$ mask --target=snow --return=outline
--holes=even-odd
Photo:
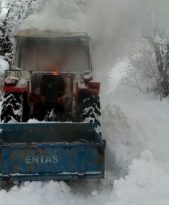
[[[169,202],[168,193],[169,195],[168,190],[167,188],[169,183],[169,179],[168,166],[165,167],[165,166],[155,160],[152,156],[151,152],[147,151],[143,153],[142,152],[141,159],[135,159],[130,167],[129,175],[124,178],[122,178],[119,180],[115,181],[114,185],[114,189],[112,193],[112,200],[115,205],[123,204],[127,205],[132,204],[136,204],[140,205],[143,204],[147,205],[160,204],[167,205]]]
[[[27,82],[26,79],[20,79],[17,85],[19,87],[26,87],[27,86]]]
[[[7,84],[17,83],[19,79],[18,77],[10,76],[9,76],[5,78],[4,82]]]
[[[168,123],[169,117],[168,100],[162,101],[149,95],[142,94],[128,86],[123,84],[123,79],[121,74],[114,78],[121,80],[116,85],[116,89],[110,92],[107,98],[108,102],[104,109],[104,122],[105,124],[104,131],[107,137],[108,135],[107,141],[109,154],[108,161],[108,169],[119,173],[121,177],[114,182],[113,190],[110,198],[113,199],[106,204],[111,204],[112,200],[114,205],[126,205],[133,204],[138,205],[145,204],[149,205],[160,204],[169,204],[168,193],[167,187],[169,183],[168,179],[169,173],[169,165],[168,152],[169,148],[168,137],[169,130]],[[109,165],[111,161],[109,157],[115,155],[114,160],[115,169]],[[120,63],[124,69],[127,62]],[[112,75],[112,81],[114,80]]]
[[[0,56],[0,73],[2,74],[4,71],[9,69],[9,65],[7,61],[3,59],[5,58],[2,56]]]
[[[30,119],[29,118],[28,123],[38,123],[40,122],[36,119]]]

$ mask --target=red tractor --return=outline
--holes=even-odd
[[[25,30],[17,34],[16,39],[16,44],[14,48],[14,59],[12,68],[6,71],[3,86],[3,96],[0,129],[0,181],[20,181],[69,180],[81,178],[104,178],[104,156],[105,142],[102,138],[102,134],[100,130],[100,118],[101,114],[99,97],[100,83],[93,81],[90,48],[90,41],[88,35],[84,33],[65,33],[46,31]]]
[[[26,122],[30,119],[36,119],[39,121],[57,121],[64,122],[68,121],[77,122],[96,122],[99,127],[100,125],[100,108],[99,95],[100,83],[93,81],[90,48],[90,39],[86,33],[62,33],[45,31],[25,30],[18,33],[16,37],[16,42],[12,69],[5,72],[5,76],[3,90],[3,98],[1,118],[1,122]]]

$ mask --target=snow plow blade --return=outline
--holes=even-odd
[[[96,132],[96,125],[93,123],[54,123],[36,123],[0,124],[1,133],[0,134],[0,180],[23,181],[34,181],[57,180],[70,180],[82,178],[104,178],[104,157],[105,141],[101,139],[101,134]]]

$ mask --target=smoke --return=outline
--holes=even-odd
[[[82,6],[78,4],[78,0],[50,0],[46,1],[44,0],[40,0],[43,1],[43,7],[42,7],[40,12],[30,16],[20,25],[19,30],[32,28],[40,30],[64,31],[71,31],[69,32],[78,31],[82,31],[81,29],[82,27],[80,21],[85,18],[84,17],[84,13],[82,9]]]
[[[128,48],[133,46],[138,36],[141,36],[145,34],[152,35],[155,29],[163,30],[169,27],[168,19],[169,15],[168,9],[169,7],[169,0],[105,0],[52,0],[47,1],[41,0],[45,2],[41,12],[28,17],[19,28],[21,29],[30,28],[34,28],[42,30],[77,31],[81,31],[88,32],[92,38],[93,46],[93,58],[95,70],[101,71],[103,70],[107,72],[111,70],[113,66],[119,59],[126,55]]]
[[[94,45],[94,60],[96,69],[109,71],[118,60],[126,55],[128,49],[132,49],[134,45],[142,36],[147,35],[154,35],[154,30],[159,30],[164,33],[169,27],[169,14],[168,10],[169,6],[169,0],[120,0],[122,1],[116,0],[91,0],[87,2],[87,30],[93,39]]]
[[[94,45],[93,44],[95,53],[94,58],[95,66],[99,69],[111,68],[112,66],[118,58],[123,56],[128,44],[134,37],[138,27],[141,13],[140,12],[140,5],[141,7],[140,1],[136,0],[127,0],[123,1],[115,0],[107,0],[103,1],[99,0],[93,0],[87,3],[88,8],[87,13],[87,29],[93,39]]]

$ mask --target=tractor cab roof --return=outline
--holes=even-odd
[[[17,32],[15,35],[16,38],[49,38],[47,39],[52,38],[78,38],[82,40],[86,40],[89,41],[89,37],[87,33],[83,32],[69,32],[59,31],[43,30],[29,29],[25,29],[27,30],[22,30]]]

